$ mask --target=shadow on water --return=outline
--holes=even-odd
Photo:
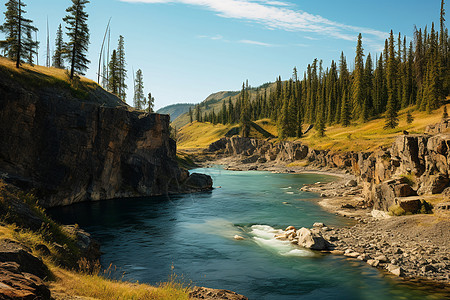
[[[215,186],[222,186],[212,192],[162,197],[123,199],[84,203],[53,209],[49,211],[55,219],[66,224],[77,223],[100,241],[104,254],[101,261],[103,266],[116,265],[119,269],[119,274],[125,273],[124,279],[154,284],[166,280],[173,271],[192,281],[194,285],[229,289],[245,295],[252,299],[398,299],[443,299],[443,294],[437,294],[433,287],[426,285],[416,285],[393,278],[362,262],[348,260],[342,257],[322,254],[280,243],[270,238],[266,231],[282,229],[289,225],[297,227],[311,227],[314,222],[322,222],[334,226],[345,226],[349,221],[322,210],[313,199],[318,195],[299,191],[304,184],[334,180],[330,176],[310,174],[273,174],[266,172],[236,172],[215,168],[194,170],[201,173],[207,173],[213,177]],[[235,233],[246,238],[242,241],[233,240]]]

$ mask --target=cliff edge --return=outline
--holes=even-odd
[[[60,79],[44,74],[39,74],[31,70],[13,70],[0,64],[0,178],[26,189],[34,189],[37,195],[42,201],[41,205],[47,207],[66,205],[78,202],[123,197],[152,196],[165,194],[206,190],[212,188],[212,181],[210,177],[197,174],[189,175],[187,171],[179,168],[176,161],[176,144],[169,136],[169,116],[135,111],[117,98],[94,83],[83,79],[77,82],[75,87]]]

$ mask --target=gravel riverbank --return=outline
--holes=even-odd
[[[316,226],[314,230],[330,242],[332,246],[329,252],[336,255],[344,255],[349,258],[364,261],[370,265],[384,270],[392,274],[406,279],[420,282],[425,281],[435,283],[442,289],[450,293],[450,213],[442,211],[427,215],[422,214],[393,217],[388,216],[386,212],[374,211],[367,206],[361,195],[361,189],[358,185],[353,175],[331,169],[318,170],[297,166],[286,166],[278,164],[261,163],[257,164],[242,164],[241,160],[233,157],[227,157],[204,162],[202,166],[219,165],[224,165],[227,170],[256,170],[286,173],[298,173],[311,172],[336,176],[338,180],[328,183],[320,183],[304,186],[301,190],[317,193],[322,197],[317,201],[325,210],[355,220],[355,225],[346,227],[334,228],[323,226]]]

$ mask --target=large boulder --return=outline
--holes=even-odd
[[[450,180],[448,176],[444,174],[438,174],[436,175],[422,176],[421,181],[422,179],[422,184],[418,190],[418,194],[420,195],[429,194],[437,194],[441,193],[449,186]]]
[[[22,271],[22,267],[16,262],[0,262],[0,299],[12,299],[35,300],[42,300],[51,299],[51,294],[49,289],[39,277]]]
[[[14,262],[18,264],[19,271],[22,272],[32,274],[42,279],[47,278],[50,274],[49,270],[42,260],[29,253],[31,251],[18,243],[10,240],[0,240],[0,262]]]
[[[184,186],[191,189],[198,190],[208,190],[212,189],[212,185],[213,183],[212,178],[208,175],[197,173],[192,173],[184,183]]]
[[[410,212],[411,213],[416,213],[420,210],[422,201],[421,202],[421,198],[415,197],[408,197],[404,198],[397,198],[396,201],[397,205],[399,205],[406,213]]]
[[[304,227],[297,231],[298,245],[302,247],[307,248],[314,250],[326,250],[329,248],[329,244],[323,237],[319,232],[314,232]]]

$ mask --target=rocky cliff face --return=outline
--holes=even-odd
[[[311,167],[326,168],[338,168],[352,173],[358,177],[359,184],[363,186],[363,195],[367,204],[373,206],[373,209],[386,210],[398,200],[398,198],[426,194],[436,194],[440,193],[449,186],[450,140],[450,134],[441,133],[434,135],[403,135],[398,137],[390,148],[378,150],[372,153],[358,152],[336,153],[328,151],[321,151],[312,149],[298,142],[285,142],[273,143],[269,141],[238,137],[224,138],[210,145],[208,151],[222,153],[226,155],[242,155],[242,163],[289,162],[297,160],[306,160]],[[437,132],[443,132],[446,122],[442,125],[430,126],[431,130],[438,127]]]
[[[184,192],[211,188],[212,183],[210,178],[197,186],[184,187],[183,183],[188,179],[188,172],[180,169],[176,162],[176,143],[169,138],[169,116],[156,114],[146,114],[132,110],[110,94],[98,87],[82,99],[73,96],[67,88],[30,86],[20,84],[0,71],[0,176],[19,185],[35,189],[46,207],[71,204],[76,202],[124,197],[159,195],[174,192]]]

